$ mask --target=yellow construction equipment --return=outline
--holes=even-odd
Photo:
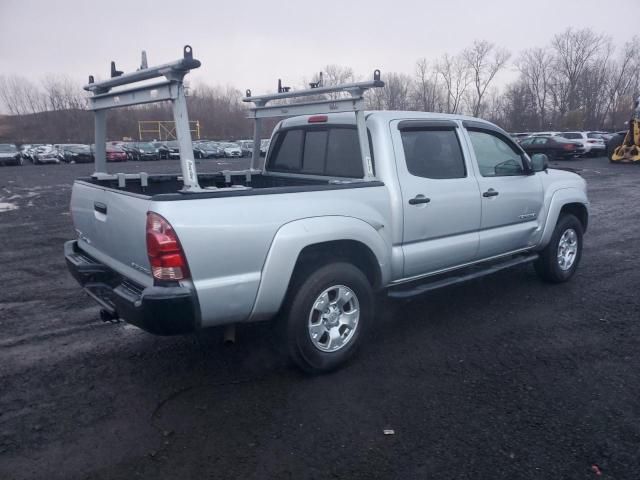
[[[629,122],[629,128],[621,145],[615,149],[610,158],[611,162],[629,163],[634,162],[640,162],[640,97],[635,102],[633,115]]]

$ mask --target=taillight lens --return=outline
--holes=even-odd
[[[324,123],[328,121],[328,116],[326,115],[313,115],[308,118],[308,123]]]
[[[573,150],[575,148],[574,145],[570,144],[565,144],[563,148],[566,150]]]
[[[150,212],[147,214],[146,237],[147,250],[152,272],[154,278],[160,280],[182,280],[189,277],[189,273],[186,259],[178,238],[173,228],[166,219],[156,213]]]

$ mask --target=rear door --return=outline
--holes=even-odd
[[[410,278],[471,262],[476,258],[479,241],[480,213],[480,195],[478,186],[461,141],[458,123],[451,121],[424,121],[407,120],[391,122],[391,129],[398,173],[402,193],[404,226],[403,232],[404,278]]]
[[[482,216],[478,259],[484,259],[533,246],[534,236],[539,227],[539,216],[543,206],[543,189],[541,180],[538,175],[532,174],[530,167],[523,158],[522,151],[507,136],[496,130],[486,128],[480,122],[465,122],[470,145],[475,160],[474,164],[481,193]]]

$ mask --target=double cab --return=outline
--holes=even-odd
[[[575,173],[549,168],[545,155],[528,156],[502,129],[488,122],[465,116],[403,111],[367,111],[365,115],[371,155],[371,174],[365,175],[356,123],[353,114],[303,115],[282,120],[274,129],[264,167],[251,175],[222,172],[197,175],[202,191],[187,194],[180,192],[180,175],[153,175],[121,185],[116,179],[88,177],[74,181],[70,206],[77,238],[64,244],[69,271],[107,313],[155,334],[186,333],[218,325],[276,320],[292,361],[308,372],[324,372],[340,366],[352,356],[373,322],[377,293],[403,298],[530,261],[543,280],[557,283],[569,280],[579,266],[589,213],[585,180]]]

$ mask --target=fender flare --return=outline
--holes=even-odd
[[[549,206],[548,211],[538,249],[543,249],[549,243],[562,209],[566,204],[577,203],[584,205],[588,214],[589,208],[589,202],[585,192],[579,188],[571,187],[556,190],[552,196]]]
[[[382,285],[388,284],[390,276],[390,261],[391,247],[374,226],[358,218],[342,216],[324,216],[301,219],[283,225],[274,236],[262,269],[260,282],[253,308],[248,321],[257,321],[269,319],[280,310],[301,251],[308,246],[331,241],[350,240],[362,243],[372,251],[380,269]]]

